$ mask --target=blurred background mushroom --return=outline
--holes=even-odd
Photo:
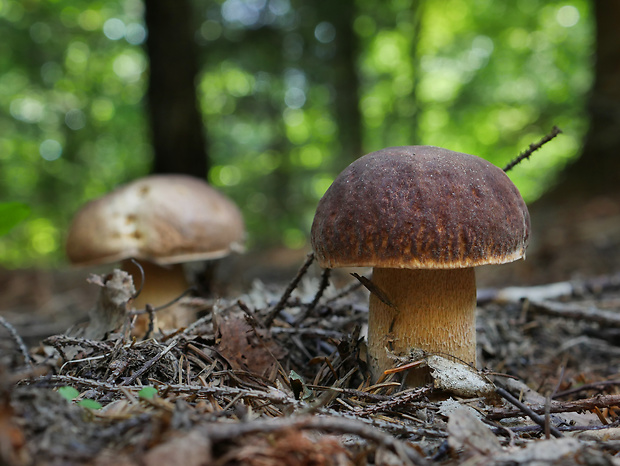
[[[157,307],[173,301],[187,291],[191,284],[183,264],[198,261],[211,261],[222,258],[236,251],[242,251],[245,233],[243,220],[240,211],[232,201],[200,179],[184,175],[153,175],[136,180],[84,205],[74,218],[67,237],[66,252],[73,265],[84,266],[122,262],[122,268],[131,274],[137,289],[143,288],[134,301],[134,307],[140,311],[147,304]],[[157,314],[159,328],[172,328],[185,325],[193,319],[181,306],[173,305]],[[144,271],[144,283],[138,266],[130,261],[133,257]],[[210,283],[203,283],[203,288],[209,288]]]
[[[336,178],[319,203],[311,230],[312,246],[321,267],[374,267],[369,305],[368,350],[370,368],[375,381],[395,363],[390,354],[407,358],[413,349],[454,357],[468,364],[476,364],[476,285],[474,267],[485,264],[502,264],[524,257],[530,230],[528,210],[518,190],[502,170],[481,158],[432,146],[402,146],[375,151],[353,162]],[[424,370],[411,370],[407,380],[410,385],[426,383]]]

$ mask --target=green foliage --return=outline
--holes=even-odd
[[[80,400],[77,404],[82,407],[89,409],[96,410],[102,409],[102,405],[98,402],[94,400],[90,399],[82,399],[84,400]]]
[[[0,203],[0,236],[6,235],[9,231],[25,219],[27,218],[30,213],[30,209],[26,204],[15,202],[6,202],[4,203]]]
[[[0,240],[0,262],[6,266],[53,263],[63,257],[63,237],[72,215],[84,201],[104,193],[119,183],[147,173],[150,159],[148,139],[141,103],[144,92],[145,55],[139,43],[133,44],[129,40],[139,41],[139,32],[116,39],[108,22],[112,17],[123,21],[127,32],[142,28],[140,1],[111,2],[78,1],[26,2],[19,0],[1,0],[0,5],[0,192],[0,199],[24,202],[31,206],[32,214],[20,229],[20,235],[11,235]]]
[[[149,399],[153,399],[157,393],[157,389],[151,386],[146,386],[138,392],[138,394],[140,398]]]
[[[556,125],[565,133],[510,173],[528,201],[536,199],[552,182],[558,171],[577,155],[587,126],[584,110],[586,95],[592,80],[590,64],[594,34],[589,1],[518,0],[513,2],[446,0],[441,2],[404,0],[381,2],[358,0],[350,11],[358,46],[359,106],[362,118],[363,152],[401,144],[430,144],[480,155],[501,167]],[[138,0],[65,0],[45,1],[0,0],[0,198],[30,204],[33,213],[15,233],[0,239],[0,261],[3,265],[56,264],[63,260],[63,241],[71,218],[80,205],[122,183],[147,173],[152,157],[143,105],[148,66],[144,49],[143,4]],[[250,248],[283,243],[290,247],[304,247],[316,204],[335,176],[351,161],[342,142],[346,129],[337,116],[331,68],[343,32],[329,27],[337,10],[299,0],[271,0],[262,3],[224,0],[196,3],[196,38],[200,46],[202,69],[198,88],[213,165],[207,179],[241,205],[250,234]]]
[[[79,395],[79,391],[73,387],[69,386],[63,386],[58,389],[58,393],[65,399],[68,401],[72,401],[78,397]]]
[[[78,390],[73,387],[69,386],[63,386],[58,389],[58,393],[65,399],[71,402],[78,398],[80,394]],[[101,409],[102,405],[98,402],[94,400],[90,399],[83,399],[78,401],[77,405],[90,409],[97,410]]]

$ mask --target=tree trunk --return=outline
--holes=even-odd
[[[334,94],[334,115],[338,128],[339,155],[335,169],[340,170],[356,159],[363,155],[362,148],[362,127],[361,114],[359,106],[359,90],[360,84],[357,69],[357,60],[359,52],[358,38],[353,27],[356,11],[355,0],[343,0],[336,2],[317,2],[318,21],[327,21],[334,26],[336,33],[333,44],[334,52],[327,63],[317,63],[316,67],[321,66],[322,70],[318,79],[333,86]]]
[[[592,3],[596,22],[595,77],[593,88],[589,97],[588,108],[590,126],[580,158],[565,170],[557,187],[550,194],[554,198],[562,199],[566,196],[575,198],[590,197],[615,191],[620,193],[620,128],[620,30],[617,25],[617,18],[620,18],[620,2],[613,0],[598,0]]]
[[[590,123],[580,158],[564,170],[558,184],[529,207],[531,216],[532,232],[526,260],[507,265],[500,273],[494,271],[489,275],[482,269],[479,274],[480,282],[485,285],[546,283],[583,277],[617,273],[620,262],[620,31],[616,24],[620,14],[620,2],[613,0],[597,0],[592,3],[596,19],[595,78],[588,104]]]
[[[361,113],[359,107],[359,90],[360,84],[357,72],[358,44],[358,39],[353,27],[353,22],[355,18],[355,2],[351,0],[336,2],[327,2],[333,9],[330,20],[334,22],[336,32],[336,52],[333,59],[333,81],[336,93],[335,100],[335,114],[339,130],[339,141],[341,145],[341,161],[344,167],[362,155]]]
[[[149,0],[144,3],[145,7],[145,19],[148,30],[147,49],[150,62],[150,73],[147,97],[154,155],[153,173],[182,173],[206,178],[208,163],[203,121],[197,105],[196,84],[198,69],[192,6],[188,0]]]

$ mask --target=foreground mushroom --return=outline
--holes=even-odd
[[[123,261],[123,268],[132,274],[135,285],[139,288],[142,281],[140,271],[128,259],[135,258],[144,270],[145,279],[141,293],[135,300],[134,307],[142,310],[147,303],[155,307],[168,303],[178,297],[190,287],[181,264],[188,262],[218,259],[243,248],[244,228],[241,213],[234,203],[200,179],[183,175],[152,175],[122,186],[105,196],[87,203],[76,215],[69,230],[66,246],[67,255],[72,263],[78,265],[94,265]],[[168,328],[187,324],[172,310],[162,312],[158,317],[159,327]]]
[[[394,364],[388,353],[407,357],[413,349],[450,356],[469,364],[476,364],[475,316],[476,294],[474,267],[485,264],[502,264],[524,257],[530,229],[528,210],[517,189],[502,170],[479,157],[430,146],[405,146],[384,149],[364,156],[349,165],[336,179],[319,202],[311,231],[312,246],[321,267],[374,267],[369,307],[368,352],[370,369],[375,381]],[[424,370],[410,371],[407,381],[411,386],[426,382]]]

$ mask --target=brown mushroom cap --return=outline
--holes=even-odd
[[[244,227],[241,213],[233,202],[200,179],[183,175],[154,175],[139,179],[118,188],[107,195],[88,203],[77,213],[69,230],[66,247],[69,259],[75,264],[84,265],[114,262],[131,257],[147,260],[160,264],[168,264],[219,258],[227,255],[234,250],[241,249],[244,236]]]
[[[347,167],[335,180],[319,203],[312,227],[311,240],[319,265],[328,268],[354,266],[367,266],[387,268],[459,268],[511,262],[524,256],[530,229],[528,210],[518,190],[502,170],[481,158],[432,146],[403,146],[383,149],[360,158]]]

